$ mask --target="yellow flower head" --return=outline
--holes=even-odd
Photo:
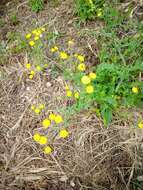
[[[41,29],[42,32],[45,32],[46,29],[43,27]]]
[[[37,32],[36,28],[35,30],[32,31],[32,34],[36,34]]]
[[[91,80],[88,76],[84,76],[81,78],[81,82],[86,85],[90,83],[91,81]]]
[[[84,63],[82,63],[78,65],[78,70],[81,71],[85,71],[86,67]]]
[[[39,141],[41,137],[37,132],[36,135],[35,133],[33,137],[34,141],[39,142]]]
[[[80,55],[77,55],[77,59],[81,62],[84,62],[84,56]]]
[[[39,109],[44,109],[45,107],[45,105],[44,104],[40,104],[39,107]]]
[[[34,110],[35,108],[35,106],[33,104],[31,107],[31,110]]]
[[[29,44],[31,47],[35,45],[35,42],[34,41],[30,41]]]
[[[29,63],[27,63],[26,66],[27,69],[30,69],[31,68],[31,64]]]
[[[52,152],[52,148],[50,146],[46,146],[45,148],[44,146],[44,153],[46,154],[50,154]]]
[[[30,73],[29,78],[29,79],[33,79],[34,75],[31,75]]]
[[[28,39],[30,39],[32,35],[31,34],[31,33],[27,34],[26,34],[25,38]]]
[[[58,47],[56,46],[55,46],[49,50],[52,52],[54,52],[58,51]]]
[[[68,58],[68,54],[64,52],[60,52],[60,58],[63,59],[67,59]]]
[[[58,125],[59,123],[63,122],[63,120],[62,116],[58,115],[56,115],[55,120],[55,121]]]
[[[42,124],[45,129],[49,127],[50,125],[51,124],[49,119],[44,119],[42,123]]]
[[[143,122],[139,122],[141,123],[138,123],[138,127],[143,129]]]
[[[66,92],[67,97],[71,97],[72,95],[72,91],[68,90]]]
[[[65,138],[69,136],[69,132],[65,129],[62,129],[59,134],[59,135],[61,138]]]
[[[92,85],[88,85],[86,88],[86,92],[89,94],[93,93],[94,91],[94,87]]]
[[[45,136],[41,136],[39,140],[39,142],[42,146],[43,145],[47,144],[47,137]]]
[[[74,95],[75,98],[78,99],[79,99],[79,92],[75,92]]]
[[[54,115],[56,114],[50,113],[49,118],[49,120],[54,121],[56,116]]]
[[[132,90],[132,92],[136,94],[139,93],[139,88],[137,87],[133,87]]]
[[[97,79],[95,78],[97,77],[95,73],[91,72],[90,74],[89,72],[89,76],[91,80]]]
[[[41,110],[37,108],[33,111],[37,114],[39,114]]]
[[[34,39],[35,41],[39,40],[39,36],[35,36]]]
[[[42,67],[38,65],[37,64],[36,69],[37,71],[41,71],[42,69]]]
[[[74,41],[73,40],[69,40],[68,43],[69,46],[74,45]]]
[[[35,75],[35,71],[33,69],[30,73],[31,75]]]

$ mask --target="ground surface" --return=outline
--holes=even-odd
[[[126,114],[126,110],[121,110],[122,115],[122,119],[115,118],[113,122],[108,130],[104,128],[102,122],[92,111],[80,113],[73,118],[69,127],[71,134],[69,138],[65,140],[56,139],[52,144],[55,148],[54,154],[48,156],[44,155],[41,149],[33,142],[32,137],[34,131],[41,128],[41,122],[47,112],[57,110],[61,105],[66,107],[69,103],[62,98],[64,95],[64,81],[60,72],[53,78],[50,68],[47,73],[39,74],[33,82],[25,77],[25,64],[28,60],[28,56],[24,51],[19,53],[14,53],[0,65],[0,136],[0,189],[5,190],[58,190],[84,190],[88,189],[101,190],[133,190],[132,179],[142,175],[142,153],[143,149],[142,142],[142,137],[143,133],[141,129],[129,128],[143,113],[142,110],[130,110],[130,114]],[[89,35],[81,35],[92,29],[102,28],[102,24],[98,21],[88,22],[79,26],[76,24],[77,19],[73,13],[73,2],[69,0],[62,1],[55,5],[51,1],[45,4],[44,10],[38,13],[32,13],[26,1],[20,0],[7,3],[2,5],[0,12],[4,19],[5,25],[0,28],[0,38],[3,43],[8,43],[8,36],[9,32],[18,32],[23,36],[34,28],[44,25],[52,32],[57,30],[60,35],[56,43],[62,46],[66,43],[68,39],[74,39],[76,42],[76,49],[85,54],[89,66],[99,64],[95,52],[98,51],[96,39],[94,39]],[[29,108],[33,103],[46,102],[46,109],[39,117],[35,116]],[[17,12],[18,24],[13,25],[9,17],[13,12]],[[48,53],[46,59],[50,60]],[[137,190],[142,190],[141,185]]]

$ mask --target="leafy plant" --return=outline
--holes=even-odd
[[[44,7],[44,1],[42,0],[29,0],[29,4],[33,12],[37,12],[41,11]]]

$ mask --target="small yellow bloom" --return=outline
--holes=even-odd
[[[97,77],[95,73],[91,72],[90,74],[89,72],[89,76],[91,80],[97,79],[95,78]]]
[[[68,54],[64,52],[60,52],[60,58],[63,59],[67,59],[68,58]]]
[[[39,36],[35,36],[34,39],[35,41],[39,40]]]
[[[81,71],[85,71],[86,69],[86,67],[84,63],[82,63],[78,65],[78,70]]]
[[[87,76],[83,76],[81,80],[82,83],[86,85],[90,83],[91,81],[91,79]]]
[[[33,111],[37,114],[39,114],[40,113],[40,109],[37,108]]]
[[[32,35],[29,33],[30,34],[26,34],[25,38],[28,39],[30,39]]]
[[[30,73],[29,78],[29,79],[33,79],[34,75],[31,75]]]
[[[45,107],[45,105],[44,104],[40,104],[39,107],[39,109],[44,109]]]
[[[57,46],[53,46],[55,47],[51,48],[51,52],[55,52],[58,51],[58,47]]]
[[[75,92],[74,95],[75,98],[78,99],[79,99],[79,92]]]
[[[98,9],[97,14],[98,17],[101,17],[102,15],[102,9]]]
[[[42,26],[41,31],[45,32],[46,29],[43,27]]]
[[[29,44],[30,46],[34,46],[35,44],[35,42],[34,41],[30,41]]]
[[[45,129],[49,127],[50,125],[51,124],[49,119],[44,119],[42,123],[42,124]]]
[[[77,59],[82,62],[84,62],[84,56],[81,55],[77,55]]]
[[[38,36],[42,34],[41,30],[39,29],[38,29],[35,34],[36,35]]]
[[[79,55],[75,53],[74,56],[75,57],[77,57]]]
[[[54,115],[56,114],[50,113],[49,118],[51,121],[54,121],[56,116]]]
[[[70,89],[67,83],[65,85],[65,90],[70,90]]]
[[[31,68],[31,64],[27,63],[26,66],[27,69],[30,69]]]
[[[34,110],[35,108],[35,106],[33,104],[31,107],[31,110]]]
[[[39,142],[39,141],[41,137],[37,132],[36,135],[35,133],[33,137],[34,141]]]
[[[42,146],[43,145],[47,144],[47,137],[45,136],[41,136],[39,140],[39,142]]]
[[[42,69],[42,67],[38,65],[37,64],[36,69],[37,71],[41,71]]]
[[[44,64],[45,69],[47,66],[48,68],[48,64]]]
[[[30,73],[31,75],[35,75],[35,71],[33,69]]]
[[[141,123],[138,123],[138,127],[141,128],[143,128],[143,122],[139,122]]]
[[[139,91],[138,87],[133,87],[132,90],[132,92],[137,94]]]
[[[35,30],[32,31],[32,34],[36,34],[37,32],[36,28]]]
[[[86,91],[89,95],[90,94],[94,92],[94,87],[91,85],[90,85],[86,87]]]
[[[46,146],[44,149],[44,153],[46,154],[50,154],[52,152],[52,148],[50,146]]]
[[[69,132],[65,129],[62,129],[59,134],[59,135],[61,138],[65,138],[69,136]]]
[[[56,115],[55,118],[55,122],[58,124],[62,122],[63,122],[63,120],[62,116],[58,115]]]
[[[69,40],[68,43],[69,47],[71,45],[74,45],[74,41],[73,40]]]
[[[72,91],[68,90],[66,92],[67,97],[71,97],[72,95]]]

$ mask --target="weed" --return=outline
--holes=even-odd
[[[42,0],[29,0],[29,4],[31,8],[31,9],[33,12],[37,12],[41,11],[44,7],[44,1]]]

